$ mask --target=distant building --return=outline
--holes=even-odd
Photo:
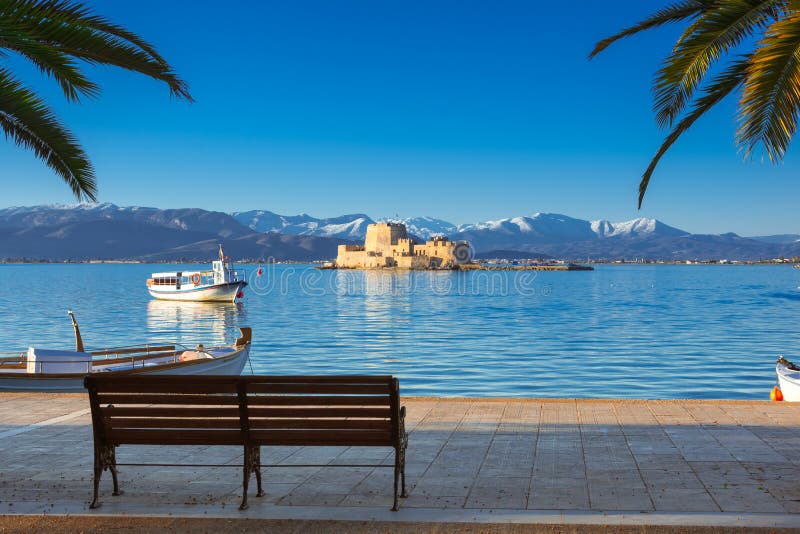
[[[339,245],[336,263],[337,268],[370,269],[390,268],[422,270],[429,269],[452,269],[471,260],[471,249],[469,243],[465,241],[454,242],[445,237],[435,237],[424,244],[415,243],[407,234],[405,225],[400,223],[378,223],[368,225],[364,245]]]

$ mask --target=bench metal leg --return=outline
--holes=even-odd
[[[100,507],[100,503],[98,502],[99,486],[100,481],[102,473],[102,468],[99,461],[97,451],[95,450],[94,472],[93,481],[93,499],[90,505],[90,508],[93,509]]]
[[[113,496],[120,496],[123,492],[119,488],[118,479],[118,475],[116,463],[115,452],[115,447],[110,447],[109,463],[108,468],[111,473],[113,484]]]
[[[250,474],[255,472],[258,490],[258,496],[263,496],[261,484],[260,461],[260,447],[245,446],[243,468],[243,499],[239,510],[244,510],[248,508],[248,494]]]
[[[245,446],[244,452],[243,467],[243,497],[239,509],[244,510],[248,508],[248,490],[251,467],[250,463],[251,461],[251,452],[250,448]]]
[[[406,479],[405,472],[406,454],[406,450],[407,442],[401,446],[399,453],[400,457],[400,469],[401,475],[402,489],[400,497],[404,498],[408,497],[406,490]]]
[[[114,447],[107,445],[102,446],[95,446],[94,451],[94,490],[93,499],[90,508],[94,509],[100,506],[98,500],[100,479],[104,470],[109,469],[111,470],[114,487],[114,495],[120,495],[118,485]]]
[[[253,467],[254,467],[257,484],[257,497],[261,497],[265,495],[265,493],[262,488],[261,460],[260,455],[260,447],[255,447],[254,452]]]
[[[400,474],[400,448],[396,446],[395,451],[394,481],[394,499],[393,504],[392,511],[399,511],[398,498],[398,481]]]

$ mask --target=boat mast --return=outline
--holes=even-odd
[[[68,310],[68,314],[71,318],[75,336],[76,348],[76,352],[84,352],[84,347],[81,335],[78,324],[72,311],[73,310]]]

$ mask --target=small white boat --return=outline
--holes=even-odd
[[[29,348],[27,352],[14,357],[0,358],[0,391],[84,392],[83,379],[88,373],[112,373],[116,375],[240,375],[249,357],[252,333],[249,327],[240,327],[241,336],[232,345],[215,347],[198,346],[192,349],[176,343],[121,347],[90,351],[84,349],[78,325],[70,310],[76,339],[76,350],[72,351]]]
[[[800,402],[800,368],[787,360],[780,356],[776,365],[776,371],[778,379],[779,387],[785,401],[796,402]]]
[[[212,262],[212,269],[205,271],[186,271],[153,273],[147,281],[147,287],[151,296],[158,299],[184,301],[223,301],[232,302],[243,296],[243,290],[247,283],[244,278],[234,268],[229,258],[225,256],[221,244],[219,250],[219,260]]]

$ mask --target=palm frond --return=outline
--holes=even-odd
[[[108,64],[143,74],[167,84],[172,95],[178,98],[193,101],[187,84],[177,76],[172,67],[158,54],[153,46],[131,32],[99,16],[92,14],[88,8],[79,3],[66,0],[4,0],[0,6],[0,13],[6,17],[7,23],[33,41],[49,47],[54,53],[96,64]]]
[[[673,51],[657,74],[654,84],[656,120],[660,126],[671,126],[691,99],[695,90],[701,82],[712,64],[757,32],[762,31],[773,21],[782,14],[786,0],[730,0],[726,2],[721,2],[713,9],[705,11],[681,36]]]
[[[686,20],[690,20],[700,15],[712,4],[714,0],[680,0],[657,11],[647,18],[632,26],[624,29],[616,34],[600,41],[596,45],[588,57],[591,59],[614,43],[619,40],[662,25]]]
[[[732,92],[743,84],[751,61],[750,56],[745,56],[735,61],[722,73],[713,79],[711,83],[703,89],[703,95],[695,101],[690,112],[680,121],[665,139],[643,175],[639,187],[638,207],[641,208],[644,197],[654,171],[661,159],[677,140],[684,133],[702,116]]]
[[[93,167],[75,138],[60,122],[42,100],[35,94],[13,78],[9,71],[0,67],[0,127],[7,137],[19,145],[33,151],[36,156],[43,161],[66,182],[78,199],[96,200],[96,186]]]
[[[749,68],[740,103],[739,121],[740,125],[737,131],[737,143],[748,158],[759,145],[761,146],[771,162],[776,162],[782,159],[797,129],[797,121],[800,110],[800,0],[791,0],[788,14],[771,25],[756,49]]]
[[[30,61],[43,73],[55,79],[60,86],[68,101],[78,101],[80,95],[93,96],[99,95],[99,87],[85,76],[71,57],[64,53],[55,49],[49,44],[38,39],[33,38],[23,25],[17,23],[7,12],[0,10],[0,48],[16,52]]]

